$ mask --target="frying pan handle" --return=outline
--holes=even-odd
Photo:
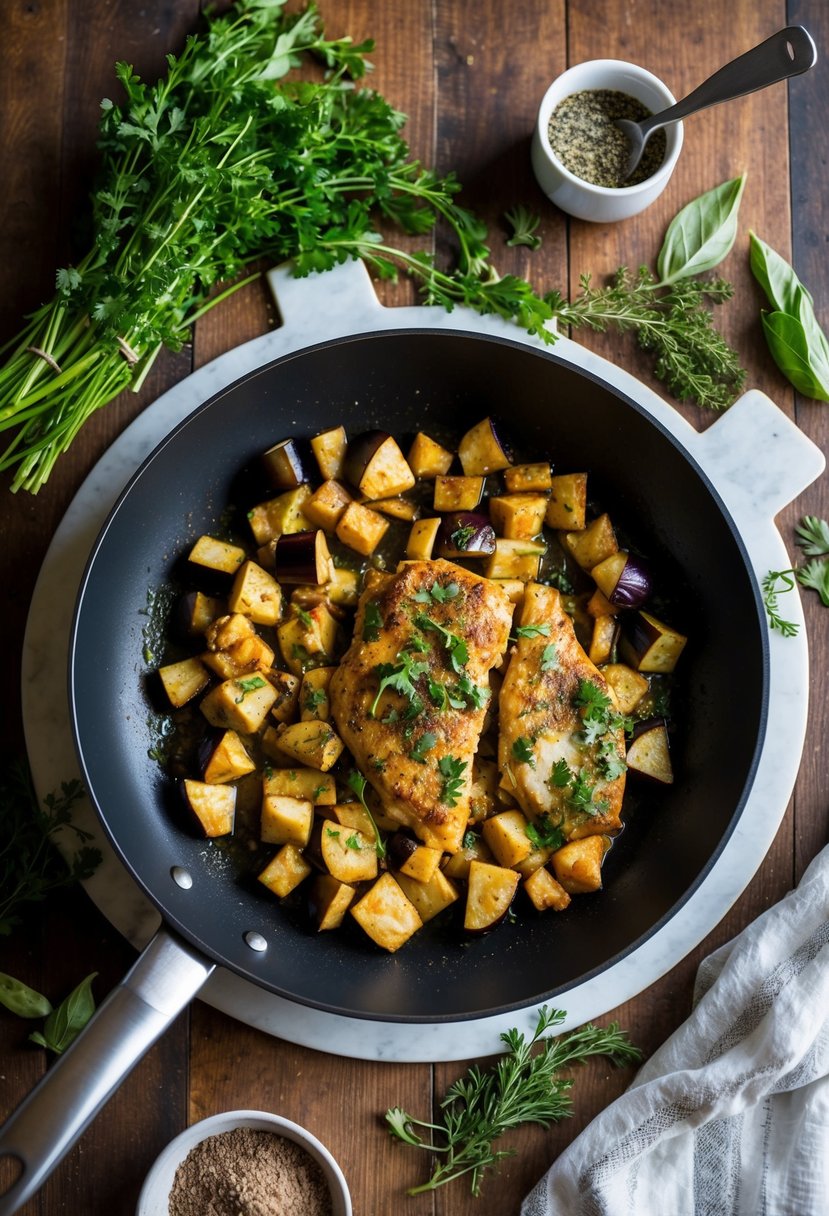
[[[7,1156],[19,1160],[19,1176],[0,1198],[0,1216],[10,1216],[32,1197],[134,1066],[205,983],[214,966],[163,929],[152,940],[123,981],[107,997],[84,1030],[0,1129],[0,1159]]]

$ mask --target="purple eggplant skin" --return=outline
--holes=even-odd
[[[381,446],[391,437],[388,431],[378,429],[360,433],[352,438],[348,443],[343,466],[343,478],[354,487],[358,489],[371,461]]]
[[[323,532],[318,529],[281,535],[277,540],[274,555],[277,580],[289,584],[304,584],[319,585],[327,581],[330,573],[328,563],[330,556]]]
[[[404,830],[397,830],[387,840],[387,852],[390,865],[395,869],[401,869],[406,862],[419,847],[419,842],[412,834]]]
[[[651,596],[653,587],[651,575],[645,563],[635,555],[629,553],[628,558],[609,599],[614,606],[627,609],[636,609],[642,607]]]
[[[435,545],[435,556],[446,558],[487,555],[495,551],[495,533],[487,515],[475,512],[455,512],[443,517]]]
[[[655,782],[661,785],[669,785],[674,781],[670,755],[670,747],[668,725],[664,717],[655,716],[637,723],[628,745],[628,772],[647,781]],[[653,750],[646,756],[647,763],[637,763],[634,758],[636,743],[653,734],[655,742]]]
[[[300,449],[295,439],[289,438],[279,442],[262,454],[261,462],[269,482],[274,489],[287,490],[293,489],[310,480],[310,466]]]

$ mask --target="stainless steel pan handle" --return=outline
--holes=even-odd
[[[10,1157],[19,1161],[19,1175],[0,1198],[0,1216],[10,1216],[32,1197],[134,1066],[197,993],[214,969],[214,965],[164,929],[158,932],[121,983],[109,995],[79,1036],[0,1129],[0,1158]]]

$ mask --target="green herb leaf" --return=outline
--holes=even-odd
[[[17,1016],[25,1018],[38,1018],[48,1016],[52,1010],[52,1005],[46,997],[19,980],[4,973],[0,973],[0,1003]]]
[[[657,259],[657,269],[662,287],[680,279],[709,271],[718,265],[729,253],[736,239],[739,208],[745,182],[744,175],[715,187],[694,199],[681,210],[670,223]]]
[[[544,1006],[539,1012],[535,1030],[529,1040],[514,1027],[500,1036],[507,1050],[487,1070],[474,1065],[448,1089],[439,1106],[439,1122],[419,1120],[398,1107],[388,1109],[385,1117],[392,1135],[408,1145],[428,1152],[435,1163],[429,1180],[408,1190],[410,1195],[430,1191],[464,1175],[469,1177],[472,1195],[479,1196],[486,1171],[515,1151],[495,1148],[495,1142],[508,1130],[529,1122],[545,1128],[572,1114],[571,1077],[561,1075],[574,1065],[598,1054],[621,1066],[636,1064],[642,1056],[614,1021],[605,1030],[589,1024],[559,1037],[545,1037],[550,1028],[563,1022],[565,1013]]]
[[[780,594],[793,590],[795,585],[795,573],[792,569],[787,571],[769,571],[763,578],[762,585],[763,601],[771,629],[779,632],[785,637],[795,636],[799,631],[799,625],[784,618],[780,615],[778,598]]]
[[[795,529],[797,543],[807,556],[821,557],[829,556],[829,522],[812,515],[805,515]]]
[[[774,310],[797,316],[799,308],[797,294],[798,288],[804,289],[792,267],[777,252],[754,233],[750,231],[750,267],[755,278],[762,288]]]
[[[414,618],[414,623],[420,630],[437,632],[442,636],[444,648],[448,650],[451,665],[457,673],[462,674],[469,657],[467,646],[464,640],[423,613],[419,613]]]
[[[95,1011],[95,1003],[90,986],[98,973],[91,973],[48,1016],[42,1032],[34,1032],[29,1036],[30,1040],[58,1054],[62,1053],[74,1040],[90,1019]]]
[[[557,648],[555,643],[551,643],[546,646],[542,652],[540,667],[542,672],[556,671],[560,669],[560,662],[558,657]]]
[[[518,638],[536,638],[540,636],[548,637],[550,633],[550,624],[529,624],[520,626],[515,629],[515,636]]]
[[[815,590],[819,595],[824,606],[829,607],[829,562],[815,558],[797,570],[796,575],[798,582],[803,586]]]
[[[762,327],[770,353],[781,372],[799,392],[810,398],[823,401],[829,400],[829,368],[826,364],[821,350],[811,345],[803,324],[799,318],[780,312],[764,313],[760,314]]]
[[[555,850],[562,847],[566,840],[560,827],[552,824],[548,815],[544,814],[535,821],[528,822],[525,829],[526,834],[535,849],[549,848]]]
[[[359,839],[355,833],[346,838],[345,843],[346,847],[353,851],[361,851],[362,847]]]
[[[523,205],[519,204],[504,214],[504,218],[512,230],[513,235],[506,240],[507,246],[526,246],[533,250],[539,248],[542,242],[541,237],[534,234],[540,223],[540,217],[532,213]]]
[[[437,735],[432,732],[427,731],[421,735],[415,746],[411,749],[410,754],[411,758],[422,764],[426,764],[426,756],[429,751],[433,750],[437,742]]]
[[[379,607],[376,601],[368,601],[365,606],[364,613],[362,635],[362,640],[366,642],[373,642],[379,639],[383,626],[383,622]]]
[[[346,780],[349,787],[359,800],[371,823],[375,841],[375,851],[381,859],[386,857],[386,846],[366,799],[365,794],[368,782],[366,778],[357,770],[350,771]]]
[[[416,660],[404,651],[398,654],[396,664],[378,664],[375,668],[375,673],[379,678],[379,687],[369,712],[370,716],[376,716],[377,706],[384,691],[389,688],[397,692],[408,701],[411,715],[415,716],[422,711],[423,707],[414,682],[428,670],[428,664]]]
[[[455,549],[462,551],[466,550],[476,531],[475,525],[463,525],[452,532],[450,536],[451,542]]]
[[[440,800],[450,807],[456,806],[463,786],[463,775],[467,767],[467,762],[462,761],[455,757],[448,755],[441,758],[438,762],[438,769],[443,779]]]
[[[535,757],[533,751],[533,747],[532,740],[525,736],[520,736],[513,741],[511,752],[514,759],[522,763],[528,763],[530,767],[535,768]]]
[[[260,688],[265,687],[267,681],[262,677],[257,675],[252,677],[240,678],[237,682],[242,691],[234,700],[234,704],[240,704],[248,694]]]
[[[574,776],[574,774],[567,762],[564,758],[559,758],[552,767],[548,783],[551,788],[565,788],[569,786]]]
[[[452,581],[445,585],[435,582],[430,589],[422,589],[415,594],[413,598],[418,602],[429,603],[433,602],[442,603],[453,600],[460,594],[461,588],[457,582]]]

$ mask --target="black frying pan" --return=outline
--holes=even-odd
[[[547,353],[505,339],[444,331],[401,330],[341,339],[285,357],[234,384],[198,410],[161,444],[134,477],[102,531],[82,581],[69,655],[71,713],[84,780],[112,844],[137,882],[159,910],[175,943],[169,970],[191,969],[191,996],[214,963],[293,1001],[358,1018],[432,1022],[485,1016],[553,999],[611,965],[676,915],[710,869],[742,811],[764,736],[767,660],[762,604],[742,544],[713,487],[674,438],[634,401]],[[591,490],[646,550],[674,598],[671,621],[691,638],[683,656],[681,728],[674,751],[676,783],[656,798],[643,797],[605,863],[603,892],[577,898],[564,915],[522,916],[487,937],[463,942],[451,925],[429,925],[393,957],[375,948],[358,930],[317,935],[298,909],[284,909],[221,850],[188,832],[172,804],[169,783],[148,753],[153,741],[142,651],[147,593],[169,580],[177,558],[200,533],[214,530],[228,503],[239,504],[253,484],[246,478],[263,449],[289,434],[309,434],[343,422],[350,433],[381,426],[403,435],[419,430],[459,433],[488,413],[501,420],[526,459],[550,458],[559,470],[588,469]],[[740,683],[740,713],[733,712],[735,677]],[[251,932],[265,940],[266,950],[251,949]],[[184,888],[174,878],[184,870],[193,882]]]

